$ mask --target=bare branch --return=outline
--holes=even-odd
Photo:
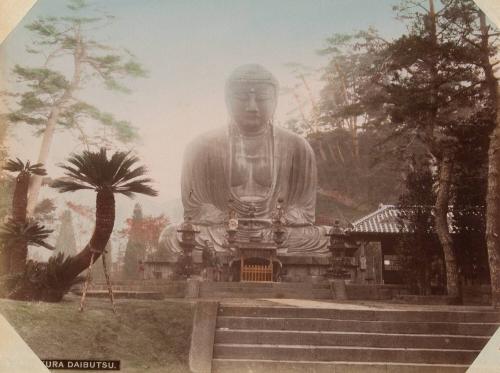
[[[59,48],[57,48],[47,55],[45,56],[46,58],[44,65],[44,67],[47,67],[52,59],[59,56],[64,55],[65,53],[58,55],[59,52],[63,50],[63,48],[61,47]]]
[[[104,73],[103,73],[102,69],[98,66],[96,62],[89,58],[86,58],[81,61],[84,62],[88,64],[100,75],[103,80],[107,80],[108,79]]]

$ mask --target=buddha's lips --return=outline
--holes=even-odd
[[[261,116],[258,114],[246,114],[244,117],[245,120],[252,121],[256,121],[261,119]]]

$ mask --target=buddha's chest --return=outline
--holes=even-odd
[[[234,192],[240,197],[244,197],[260,199],[266,196],[271,188],[273,176],[273,159],[272,144],[270,140],[266,141],[261,138],[241,139],[234,142],[231,148],[231,181],[231,186]]]

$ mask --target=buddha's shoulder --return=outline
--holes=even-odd
[[[312,151],[309,142],[303,137],[287,129],[277,126],[276,126],[274,130],[275,136],[278,136],[280,139],[282,141],[293,146],[298,149],[305,149],[308,151]]]

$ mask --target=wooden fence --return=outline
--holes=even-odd
[[[272,281],[273,271],[272,264],[271,266],[267,265],[244,265],[241,270],[241,281],[253,282],[257,282]]]

